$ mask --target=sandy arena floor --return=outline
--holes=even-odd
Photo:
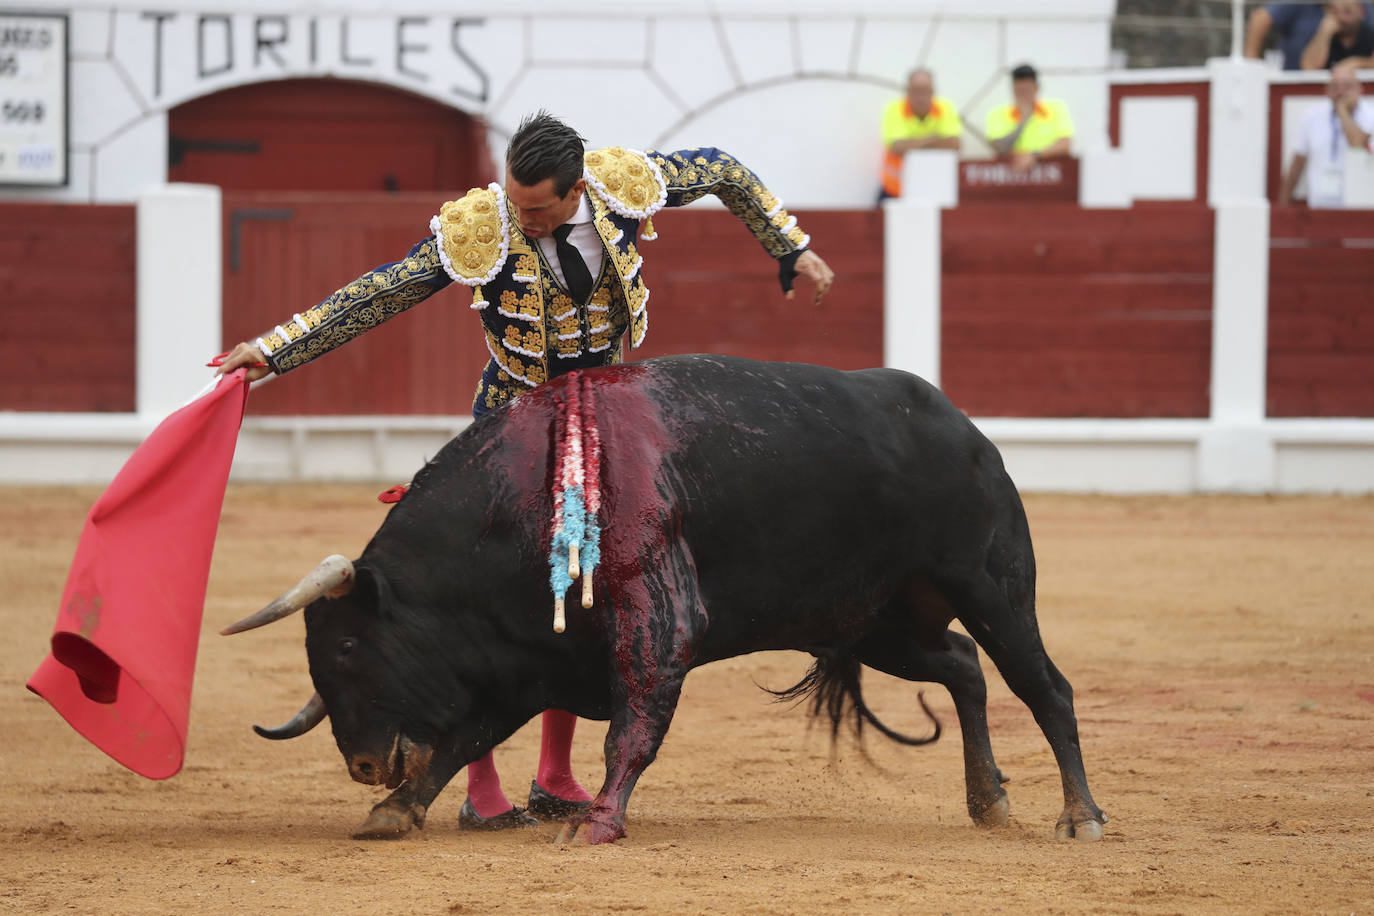
[[[372,499],[381,486],[238,487],[228,495],[210,584],[185,770],[160,784],[130,774],[83,740],[23,685],[42,658],[84,514],[99,492],[92,489],[0,489],[0,705],[1,911],[97,913],[580,913],[584,912],[1243,913],[1374,912],[1374,499],[1031,497],[1027,501],[1040,564],[1040,623],[1051,655],[1074,685],[1090,785],[1111,819],[1101,844],[1057,843],[1051,836],[1062,798],[1052,755],[1028,712],[988,667],[992,740],[1011,793],[1013,826],[992,833],[972,827],[964,811],[961,754],[952,704],[939,686],[926,694],[950,729],[933,748],[902,748],[870,735],[870,764],[846,738],[832,754],[825,728],[809,728],[802,712],[774,705],[754,684],[792,684],[808,660],[797,654],[767,654],[720,662],[692,674],[667,743],[631,799],[628,837],[615,846],[589,849],[552,845],[558,827],[480,836],[457,830],[463,776],[432,807],[427,830],[394,843],[353,842],[348,834],[384,792],[350,782],[326,727],[291,742],[268,743],[251,734],[249,723],[279,724],[310,694],[299,618],[229,640],[214,635],[219,627],[260,606],[332,551],[356,556],[386,511]],[[924,731],[912,685],[869,673],[869,702],[892,726]],[[520,731],[497,755],[510,793],[520,804],[537,756],[538,724]],[[574,758],[589,789],[600,784],[602,723],[584,723]]]

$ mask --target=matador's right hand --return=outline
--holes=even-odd
[[[239,344],[231,352],[215,357],[207,365],[215,367],[217,376],[226,374],[242,367],[247,367],[246,376],[247,380],[252,382],[271,374],[273,370],[269,367],[260,351],[252,344],[244,342]]]

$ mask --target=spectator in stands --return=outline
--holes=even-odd
[[[1038,97],[1038,74],[1032,66],[1024,64],[1012,70],[1013,104],[995,108],[987,115],[985,129],[986,137],[999,156],[1009,157],[1013,170],[1026,171],[1042,160],[1069,156],[1074,129],[1067,105],[1061,100]]]
[[[1374,54],[1374,26],[1366,20],[1364,8],[1355,0],[1335,0],[1324,4],[1325,13],[1301,57],[1301,65],[1303,70],[1317,70],[1326,69],[1345,59],[1353,59],[1361,66]]]
[[[1280,189],[1278,205],[1291,204],[1294,189],[1306,170],[1308,176],[1307,204],[1313,208],[1340,208],[1344,206],[1344,159],[1347,148],[1366,149],[1374,129],[1374,103],[1361,99],[1361,87],[1352,62],[1345,61],[1332,68],[1326,99],[1311,108],[1304,116],[1294,148],[1294,155]]]
[[[1272,28],[1280,34],[1278,44],[1283,56],[1283,70],[1302,70],[1302,56],[1328,12],[1324,7],[1312,2],[1304,3],[1272,3],[1256,10],[1250,15],[1245,41],[1245,57],[1256,58],[1262,57],[1266,37]],[[1365,21],[1374,23],[1374,6],[1366,1],[1360,5]]]
[[[882,120],[882,141],[885,149],[880,200],[900,196],[903,158],[907,152],[922,149],[940,149],[959,150],[963,126],[955,106],[948,98],[935,96],[933,74],[926,68],[918,68],[909,72],[906,95],[893,100],[885,107]]]

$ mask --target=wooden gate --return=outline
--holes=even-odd
[[[309,308],[372,267],[404,257],[409,249],[428,235],[428,223],[443,197],[435,193],[358,195],[273,192],[226,192],[224,196],[224,261],[223,340],[230,342],[253,338]],[[256,391],[249,403],[254,414],[464,414],[470,412],[475,383],[487,356],[467,288],[454,285],[367,334]]]

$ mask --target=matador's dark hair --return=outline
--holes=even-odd
[[[512,136],[507,153],[508,174],[522,185],[531,186],[539,184],[549,178],[554,178],[554,191],[560,198],[566,196],[573,185],[583,175],[585,146],[586,140],[564,122],[541,109],[523,119]]]
[[[1038,75],[1034,67],[1029,64],[1021,64],[1012,70],[1011,77],[1013,81],[1027,79],[1038,83]]]

